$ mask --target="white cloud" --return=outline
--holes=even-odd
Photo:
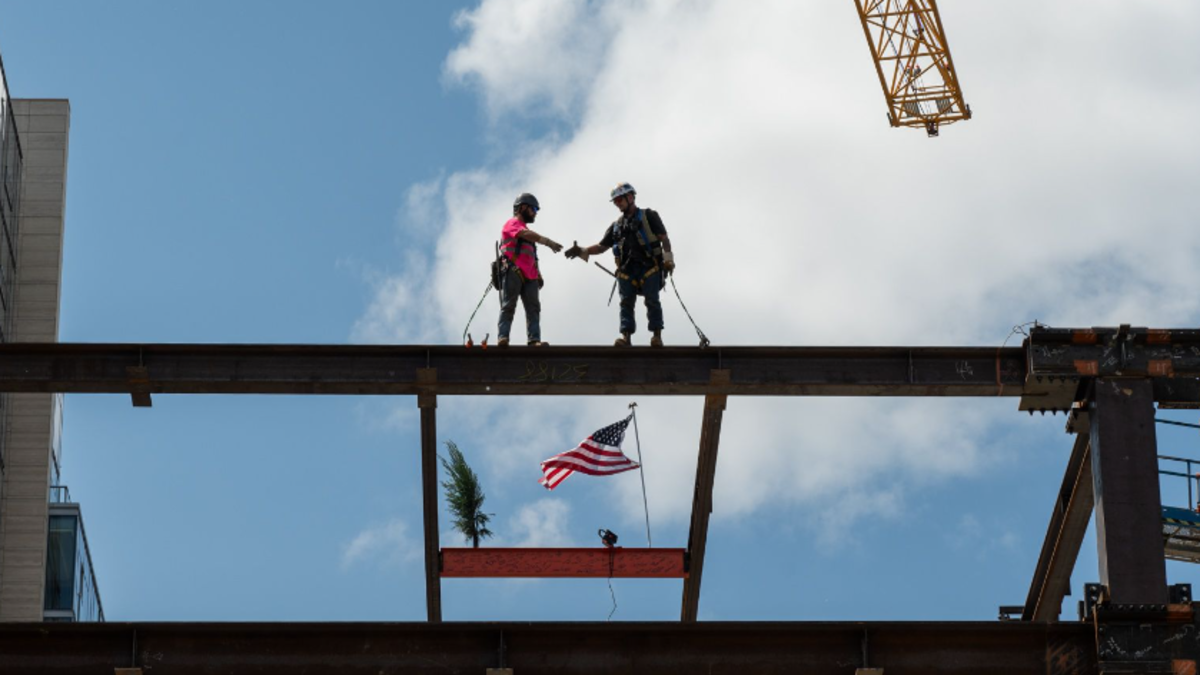
[[[467,33],[467,40],[450,54],[445,65],[445,74],[457,83],[474,83],[481,88],[489,110],[494,117],[510,111],[532,116],[564,115],[577,108],[597,74],[610,37],[615,11],[628,2],[606,3],[584,0],[500,0],[482,3],[474,10],[459,12],[454,24]]]
[[[388,522],[367,528],[354,537],[343,549],[341,559],[343,569],[359,564],[371,563],[386,566],[391,566],[413,562],[420,559],[422,555],[422,547],[410,537],[407,524],[401,519],[397,518]]]
[[[569,547],[575,544],[568,530],[570,507],[564,500],[553,498],[544,498],[522,506],[507,522],[501,545],[512,547]]]
[[[562,242],[595,243],[616,213],[606,199],[610,185],[626,179],[639,188],[639,202],[661,211],[675,246],[679,287],[694,316],[717,345],[999,344],[1013,325],[1036,317],[1052,325],[1194,325],[1200,318],[1200,228],[1194,225],[1200,206],[1200,76],[1191,49],[1200,38],[1200,6],[1166,0],[1142,3],[1134,14],[1115,0],[1088,4],[1088,22],[1078,20],[1076,2],[1051,8],[1026,0],[985,7],[962,2],[942,9],[959,76],[976,119],[943,128],[941,139],[887,127],[883,100],[856,15],[848,5],[787,0],[679,2],[670,0],[600,4],[541,0],[485,0],[461,18],[465,42],[447,58],[447,72],[475,86],[495,116],[546,106],[572,121],[573,135],[513,149],[511,161],[447,175],[440,196],[445,218],[434,257],[416,265],[428,288],[394,280],[381,286],[359,332],[399,341],[455,342],[481,291],[497,234],[518,191],[532,191],[544,205],[535,229]],[[1027,434],[1061,443],[1056,424],[1016,417],[1013,400],[733,399],[725,415],[714,517],[740,517],[780,505],[803,512],[820,531],[834,515],[869,508],[901,513],[914,488],[973,474],[1015,452],[985,440],[1020,423]],[[612,399],[463,401],[448,423],[488,445],[506,446],[514,428],[534,439],[491,467],[511,475],[616,418]],[[702,402],[697,399],[641,400],[651,517],[677,520],[689,513]],[[608,344],[616,333],[616,307],[604,307],[610,283],[598,270],[544,254],[543,336],[555,344]],[[665,298],[668,344],[694,344],[695,338],[672,293]],[[618,482],[630,521],[640,518],[640,484]],[[478,333],[495,329],[494,296],[476,322]]]

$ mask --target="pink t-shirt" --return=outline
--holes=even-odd
[[[536,261],[533,254],[535,244],[529,241],[518,239],[516,243],[519,247],[520,255],[516,258],[515,263],[526,279],[535,279],[539,277]],[[503,247],[504,242],[515,237],[523,230],[528,229],[526,224],[518,218],[514,217],[506,222],[502,229],[502,253],[511,260],[512,244]]]

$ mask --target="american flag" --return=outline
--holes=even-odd
[[[544,476],[538,482],[551,491],[575,471],[590,475],[610,475],[638,468],[639,464],[626,457],[620,449],[626,429],[632,418],[632,414],[623,420],[598,430],[573,449],[550,458],[540,464]]]

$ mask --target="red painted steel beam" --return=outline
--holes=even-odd
[[[684,549],[660,548],[649,549],[616,547],[611,549],[603,548],[442,548],[442,578],[516,578],[687,578]]]

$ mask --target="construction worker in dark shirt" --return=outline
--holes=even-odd
[[[642,296],[646,307],[652,347],[662,347],[663,313],[659,295],[667,277],[675,268],[671,246],[665,227],[658,213],[652,210],[639,208],[636,204],[636,190],[628,183],[621,183],[611,191],[610,198],[622,215],[608,227],[600,243],[581,248],[577,242],[565,252],[567,258],[581,258],[586,262],[589,257],[612,248],[616,258],[618,287],[620,292],[620,335],[613,344],[620,347],[630,346],[636,327],[634,311],[638,294]]]

